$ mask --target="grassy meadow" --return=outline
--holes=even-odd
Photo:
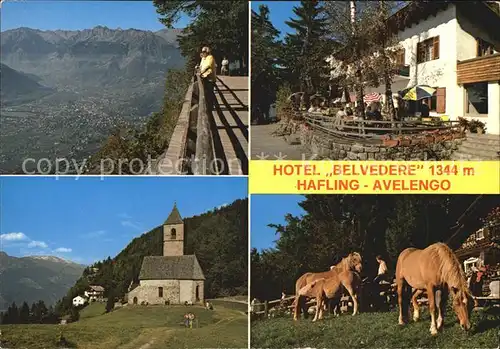
[[[395,311],[383,313],[362,313],[354,317],[346,314],[336,318],[329,316],[325,319],[316,323],[312,323],[311,318],[294,322],[291,317],[287,317],[253,321],[251,325],[251,338],[252,348],[303,348],[307,347],[318,348],[446,348],[454,349],[463,348],[498,348],[500,344],[500,313],[498,308],[485,311],[474,312],[472,320],[473,326],[471,332],[467,333],[461,330],[454,314],[448,313],[445,319],[444,330],[434,337],[429,333],[430,321],[430,316],[425,310],[421,315],[419,322],[402,326],[398,325],[398,315]]]
[[[57,344],[61,332],[69,345],[66,347],[88,349],[92,348],[121,349],[165,349],[196,348],[247,348],[247,316],[241,311],[221,306],[214,306],[214,311],[209,311],[199,306],[129,306],[115,310],[105,315],[104,304],[94,303],[81,311],[79,321],[65,325],[0,325],[1,335],[0,340],[1,348],[16,349],[20,348],[35,349],[42,349],[60,348]],[[183,317],[187,311],[195,314],[196,318],[193,329],[184,328]]]

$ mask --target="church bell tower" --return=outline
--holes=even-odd
[[[170,214],[166,220],[163,225],[163,256],[180,256],[184,255],[184,223],[177,208],[176,203],[174,203],[174,206]]]

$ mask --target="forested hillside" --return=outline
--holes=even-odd
[[[209,211],[201,215],[184,219],[185,227],[185,254],[196,254],[206,278],[205,285],[205,297],[209,298],[243,294],[247,293],[248,257],[248,199],[240,199],[227,206]],[[162,226],[159,226],[131,241],[116,257],[107,259],[92,266],[99,269],[94,273],[90,267],[85,270],[82,276],[58,304],[57,308],[60,313],[66,313],[71,307],[71,299],[82,292],[91,284],[104,286],[106,297],[120,298],[124,296],[130,283],[137,281],[142,262],[144,256],[161,255],[163,250]]]
[[[472,233],[483,226],[488,215],[494,208],[500,206],[500,197],[493,195],[484,195],[478,199],[477,195],[309,195],[299,204],[304,210],[304,216],[287,215],[285,225],[270,225],[275,228],[278,239],[274,248],[262,251],[251,250],[251,296],[261,299],[278,299],[282,291],[293,292],[296,279],[305,272],[326,270],[350,252],[356,251],[362,254],[364,261],[363,273],[367,276],[375,276],[378,265],[375,260],[376,255],[381,254],[387,262],[390,272],[394,272],[395,263],[400,252],[407,247],[423,248],[438,241],[447,243],[451,248],[456,249]]]

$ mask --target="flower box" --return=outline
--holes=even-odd
[[[412,140],[408,138],[404,138],[399,140],[399,144],[402,146],[407,146],[411,145],[412,141]]]
[[[435,142],[435,137],[431,135],[426,135],[424,138],[426,144],[430,144]]]
[[[394,139],[384,139],[383,141],[383,145],[387,147],[394,147],[398,146],[399,142],[398,140]]]

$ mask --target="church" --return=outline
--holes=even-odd
[[[128,304],[168,304],[203,303],[204,297],[204,283],[205,277],[198,261],[195,255],[184,255],[184,238],[185,234],[184,223],[175,203],[172,211],[163,225],[163,256],[145,256],[141,268],[139,275],[139,284],[128,292]]]

